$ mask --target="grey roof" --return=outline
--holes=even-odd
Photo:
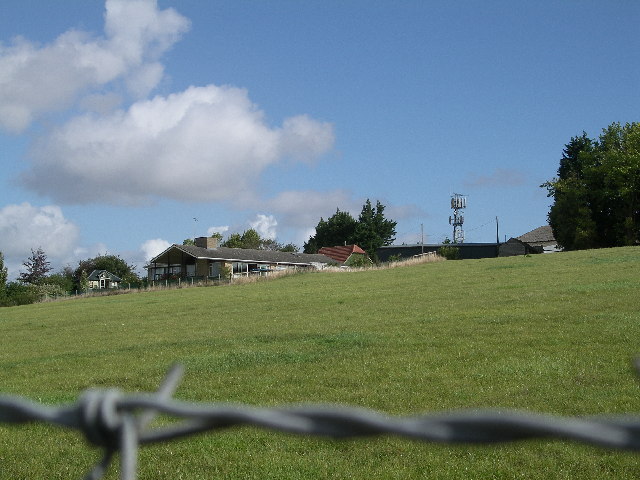
[[[111,273],[105,270],[93,270],[89,276],[88,275],[88,280],[93,281],[98,281],[100,278],[101,274],[105,274],[111,281],[118,282],[122,281],[122,279],[114,274]]]
[[[545,243],[552,243],[556,242],[551,227],[547,225],[536,228],[536,229],[517,237],[517,239],[523,242],[528,243],[533,245]]]
[[[167,256],[171,250],[176,249],[194,258],[225,261],[251,263],[275,263],[295,265],[310,265],[314,263],[329,264],[336,262],[329,257],[319,254],[310,254],[262,250],[220,247],[209,249],[188,245],[180,245],[174,244],[163,252],[149,261],[149,264],[156,262],[162,263],[162,257]]]

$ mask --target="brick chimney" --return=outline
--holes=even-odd
[[[219,239],[214,237],[196,237],[194,241],[195,246],[208,249],[216,249],[219,245]]]

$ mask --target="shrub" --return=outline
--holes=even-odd
[[[456,247],[449,245],[444,245],[439,248],[437,252],[440,256],[445,258],[448,260],[455,260],[459,259],[460,249]]]

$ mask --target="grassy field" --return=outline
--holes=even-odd
[[[640,388],[630,360],[640,352],[640,247],[521,257],[443,262],[378,271],[297,275],[249,285],[199,288],[85,299],[0,309],[0,390],[50,404],[73,402],[84,388],[116,386],[126,391],[155,391],[170,364],[178,360],[186,365],[186,375],[175,397],[188,401],[237,402],[266,406],[305,402],[325,402],[367,407],[393,414],[425,413],[470,408],[512,408],[567,415],[640,413]],[[482,479],[640,478],[640,455],[607,450],[556,440],[538,440],[491,446],[451,446],[421,443],[389,437],[342,441],[306,438],[249,428],[240,428],[141,449],[139,479],[352,479],[451,478]],[[0,426],[0,479],[80,478],[100,455],[76,433],[50,426],[30,425],[19,427]],[[117,479],[116,468],[106,478]]]

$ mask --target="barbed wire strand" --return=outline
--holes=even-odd
[[[137,452],[140,445],[162,442],[208,431],[219,430],[242,425],[249,425],[294,434],[342,438],[393,435],[421,441],[456,444],[463,443],[481,444],[537,438],[551,438],[566,439],[607,448],[640,452],[640,416],[590,417],[572,418],[508,410],[474,410],[428,415],[393,417],[367,409],[339,406],[315,405],[263,408],[240,405],[193,403],[178,401],[171,398],[183,374],[182,366],[173,366],[155,394],[125,394],[116,389],[102,390],[88,389],[75,404],[59,407],[52,407],[36,403],[21,397],[0,395],[0,423],[19,424],[38,421],[81,431],[89,443],[103,449],[104,456],[84,478],[88,480],[98,480],[104,476],[116,453],[120,453],[120,480],[135,480],[137,469]],[[158,413],[178,418],[183,421],[152,429],[147,428]],[[640,360],[635,359],[635,367],[640,373]]]

